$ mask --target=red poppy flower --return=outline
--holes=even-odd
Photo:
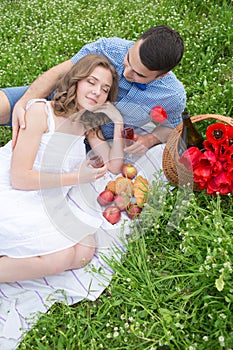
[[[198,183],[199,182],[207,182],[210,178],[212,172],[212,168],[211,161],[203,154],[196,166],[195,166],[193,171],[194,175],[194,181]]]
[[[229,181],[233,182],[233,165],[231,165],[230,167],[229,165],[227,172],[227,176],[229,180]]]
[[[211,178],[209,182],[207,184],[206,193],[210,195],[213,195],[217,193],[218,191],[219,193],[219,188],[218,184],[215,183],[214,178]]]
[[[226,126],[227,130],[228,145],[231,146],[233,145],[233,126],[228,126],[230,125]]]
[[[192,170],[192,169],[198,162],[201,156],[203,155],[201,151],[196,147],[190,147],[182,154],[179,160],[179,162],[185,166],[188,170]]]
[[[223,164],[219,161],[218,160],[213,164],[212,169],[212,176],[216,176],[220,174],[223,170]]]
[[[217,156],[219,160],[219,161],[223,162],[227,161],[229,153],[228,152],[229,146],[225,143],[221,143],[223,144],[219,144],[218,154]]]
[[[204,181],[203,179],[203,181],[199,180],[199,182],[194,182],[199,186],[197,187],[201,190],[205,190],[207,187],[208,181]]]
[[[230,182],[226,173],[227,172],[221,172],[221,174],[217,176],[211,178],[211,179],[208,183],[206,194],[216,194],[217,192],[222,195],[226,194],[230,192]]]
[[[157,122],[162,123],[167,119],[167,114],[165,109],[164,109],[160,106],[156,106],[152,108],[150,112],[150,115],[153,122]]]
[[[221,143],[226,140],[227,136],[227,129],[225,124],[221,123],[216,123],[208,126],[206,132],[206,136],[209,141],[213,143]]]
[[[203,154],[207,160],[208,160],[212,170],[212,176],[215,176],[221,173],[223,167],[221,162],[217,160],[215,153],[214,153],[211,151],[205,151]]]
[[[205,158],[209,160],[211,166],[212,166],[216,163],[217,159],[215,153],[214,153],[211,151],[205,151],[203,154]]]
[[[226,194],[230,192],[230,182],[226,172],[222,172],[221,174],[216,177],[215,178],[215,182],[216,180],[218,184],[219,182],[219,193],[222,194]]]
[[[232,180],[230,187],[230,193],[232,193],[233,195],[233,182]]]
[[[204,140],[203,142],[203,146],[206,151],[211,151],[216,154],[218,154],[219,146],[217,143],[213,143],[208,140]]]
[[[233,145],[232,145],[227,149],[226,154],[226,160],[229,164],[233,164]]]

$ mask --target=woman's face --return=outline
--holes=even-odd
[[[108,69],[101,66],[97,66],[87,78],[80,80],[77,84],[77,104],[79,109],[89,109],[96,105],[105,103],[108,97],[109,92],[112,84],[113,79],[112,78],[112,73]]]

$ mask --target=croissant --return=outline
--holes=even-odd
[[[116,194],[119,194],[123,192],[126,193],[131,196],[133,195],[133,183],[131,179],[123,177],[118,177],[115,181],[115,190]]]
[[[138,205],[142,205],[147,201],[148,197],[149,188],[149,184],[146,178],[145,178],[140,175],[138,176],[137,176],[134,182],[133,190],[134,192],[134,196]]]

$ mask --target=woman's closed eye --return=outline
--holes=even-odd
[[[110,89],[109,88],[103,87],[102,89],[107,95],[109,93]]]
[[[90,85],[95,86],[98,84],[98,81],[92,78],[88,79],[87,80],[87,81]],[[106,94],[108,94],[110,90],[109,86],[103,85],[102,87],[101,85],[101,90]]]
[[[87,82],[92,85],[95,85],[96,83],[96,81],[92,79],[88,79]]]

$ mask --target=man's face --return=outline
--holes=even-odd
[[[135,43],[129,50],[124,59],[124,70],[123,74],[126,80],[130,82],[136,82],[144,84],[146,84],[154,80],[161,78],[161,77],[165,75],[163,73],[162,76],[160,71],[152,71],[145,67],[142,63],[140,59],[139,53],[139,49],[142,42],[142,40],[139,40],[135,42]]]

